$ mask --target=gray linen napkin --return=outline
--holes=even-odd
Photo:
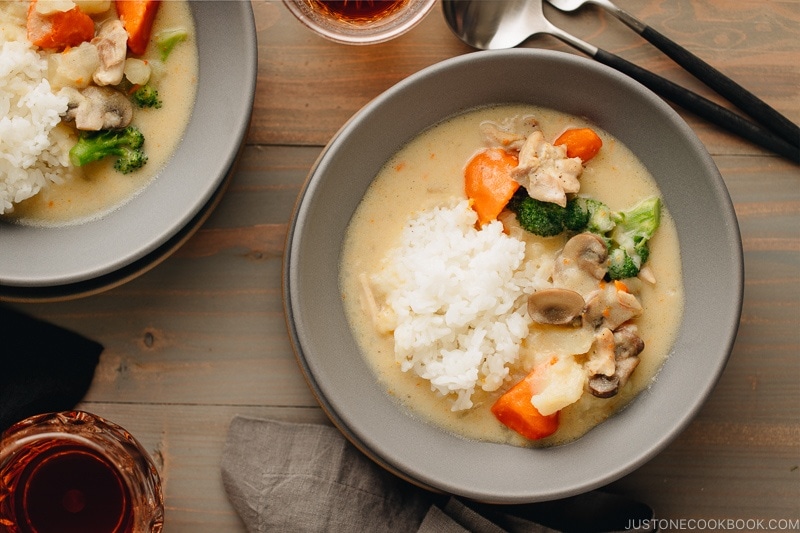
[[[221,462],[223,482],[228,496],[250,533],[286,532],[291,533],[387,532],[402,533],[545,533],[560,531],[588,533],[594,531],[655,531],[652,508],[640,502],[600,491],[595,491],[562,500],[526,505],[505,506],[481,504],[423,490],[381,468],[355,448],[338,430],[330,426],[236,417],[231,423]]]
[[[506,531],[524,531],[534,533],[555,531],[515,517],[502,517],[515,527],[511,530],[503,528],[457,499],[431,493],[414,486],[379,467],[348,442],[337,429],[328,426],[236,417],[231,424],[222,458],[222,477],[228,496],[250,533],[285,532],[337,532],[502,533]]]

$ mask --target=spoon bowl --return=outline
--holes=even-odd
[[[444,0],[442,4],[446,20],[454,34],[465,43],[477,49],[488,50],[506,49],[518,46],[535,34],[549,33],[551,29],[543,15],[539,15],[535,8],[537,4],[521,0],[510,0],[502,2]],[[542,4],[538,4],[540,11]]]

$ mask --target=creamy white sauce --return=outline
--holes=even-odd
[[[643,284],[638,296],[644,308],[643,316],[635,320],[645,345],[640,364],[623,390],[611,399],[599,399],[586,392],[579,401],[561,411],[559,429],[554,435],[539,441],[527,441],[498,422],[488,409],[500,395],[525,374],[523,368],[499,391],[488,393],[479,390],[473,396],[476,406],[468,411],[452,412],[448,401],[430,390],[429,384],[409,373],[402,373],[395,361],[392,336],[378,333],[360,301],[360,276],[373,274],[389,249],[397,246],[403,226],[415,214],[455,198],[464,198],[463,170],[466,163],[483,145],[478,126],[484,120],[500,121],[509,116],[531,114],[537,118],[546,139],[551,141],[569,127],[592,127],[603,139],[603,147],[598,155],[587,164],[581,178],[581,194],[599,199],[615,210],[627,209],[643,198],[660,194],[654,180],[638,159],[620,142],[595,126],[573,116],[530,106],[498,106],[474,110],[437,125],[414,139],[388,162],[372,183],[349,225],[342,253],[340,287],[349,323],[364,356],[388,392],[415,415],[439,425],[452,433],[473,439],[510,443],[522,446],[559,444],[576,439],[623,406],[655,380],[658,371],[669,355],[681,321],[683,308],[683,289],[678,240],[674,222],[667,209],[663,208],[661,225],[650,243],[651,254],[648,264],[658,282],[654,286]],[[554,253],[564,245],[564,237],[544,238],[532,237]],[[536,344],[536,327],[527,342]],[[524,365],[525,355],[523,347],[520,366]],[[538,331],[547,333],[547,328],[540,326]]]
[[[71,171],[72,176],[62,184],[52,184],[33,197],[16,205],[14,211],[4,218],[26,225],[53,226],[83,223],[103,216],[125,204],[155,179],[177,148],[188,124],[195,100],[198,72],[198,58],[193,19],[188,1],[162,1],[155,21],[152,36],[164,29],[181,27],[189,30],[189,38],[175,47],[165,63],[166,72],[158,77],[156,85],[163,104],[159,109],[135,109],[132,124],[138,127],[145,137],[144,149],[149,161],[141,169],[127,174],[122,174],[113,168],[114,158],[110,157]],[[157,60],[160,53],[151,42],[143,59]]]

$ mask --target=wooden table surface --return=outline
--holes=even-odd
[[[258,80],[253,119],[241,162],[220,205],[198,232],[171,257],[135,280],[100,294],[69,301],[11,304],[16,308],[94,338],[106,346],[92,386],[80,407],[110,418],[129,429],[154,456],[163,477],[166,500],[165,532],[244,532],[244,527],[224,495],[218,464],[230,420],[237,414],[322,423],[327,422],[297,367],[285,327],[281,291],[281,269],[285,235],[296,197],[312,163],[338,128],[365,103],[401,79],[435,62],[472,51],[449,32],[439,6],[415,30],[391,42],[366,48],[329,43],[304,28],[278,0],[252,0],[258,36]],[[714,157],[733,199],[743,238],[746,273],[743,314],[733,353],[718,386],[690,426],[656,458],[606,488],[638,497],[654,507],[657,518],[745,519],[785,520],[797,530],[800,517],[800,167],[680,111]],[[683,45],[753,91],[796,123],[800,121],[800,3],[796,0],[618,0],[619,6]],[[709,91],[613,17],[591,6],[569,16],[544,7],[552,22],[583,39],[715,99]],[[550,36],[530,39],[525,46],[575,52]]]

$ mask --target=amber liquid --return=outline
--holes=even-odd
[[[375,22],[389,16],[397,11],[407,3],[407,0],[310,0],[311,5],[318,11],[330,17],[340,20],[362,23]]]
[[[17,525],[20,531],[26,533],[124,533],[132,531],[132,514],[130,493],[117,468],[94,449],[66,441],[52,443],[27,458],[21,466],[13,494]]]

